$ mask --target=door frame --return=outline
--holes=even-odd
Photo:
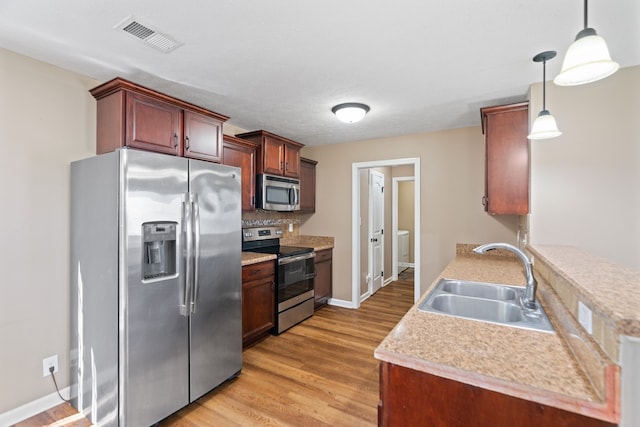
[[[360,198],[361,196],[360,191],[359,170],[379,167],[392,166],[413,165],[414,169],[414,259],[415,266],[414,273],[414,303],[420,296],[420,275],[421,277],[420,247],[420,157],[414,158],[407,158],[383,160],[353,163],[352,166],[352,290],[351,307],[355,309],[359,308],[360,304],[360,256],[361,252],[360,241]]]
[[[409,182],[413,181],[415,186],[415,176],[404,176],[402,177],[392,177],[392,229],[392,281],[398,281],[398,254],[399,250],[397,237],[398,229],[398,192],[399,182]],[[414,205],[417,203],[414,199]],[[415,263],[415,256],[414,258],[414,265]]]

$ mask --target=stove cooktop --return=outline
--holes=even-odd
[[[285,257],[289,257],[307,253],[313,252],[313,248],[304,247],[286,246],[270,246],[266,247],[256,248],[247,249],[248,251],[262,253],[276,254],[279,258]]]

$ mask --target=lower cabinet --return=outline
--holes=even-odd
[[[314,295],[314,302],[315,310],[327,304],[328,300],[332,295],[332,249],[326,249],[324,250],[316,251],[315,264]]]
[[[441,427],[472,426],[503,427],[552,426],[577,427],[615,426],[613,424],[560,409],[433,375],[385,362],[380,363],[380,400],[378,410],[378,426],[422,426]]]
[[[268,335],[275,324],[275,260],[242,266],[242,331],[243,349]]]

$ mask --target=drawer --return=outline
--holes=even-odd
[[[275,272],[275,262],[276,261],[272,260],[248,265],[242,267],[242,282],[245,282],[261,278],[270,277],[274,276]]]
[[[316,255],[315,259],[315,263],[331,260],[332,258],[332,249],[327,249],[325,250],[316,251],[315,253]]]

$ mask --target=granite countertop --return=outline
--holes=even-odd
[[[280,243],[282,245],[293,246],[308,247],[312,248],[316,251],[331,249],[334,247],[334,237],[318,236],[299,235],[297,236],[293,236],[281,238]]]
[[[595,386],[562,334],[529,330],[419,311],[416,306],[428,295],[427,291],[375,350],[375,357],[380,360],[431,374],[608,421],[619,422],[619,387],[619,372],[614,365],[601,380],[610,388]],[[513,257],[501,256],[461,255],[461,253],[447,266],[431,287],[442,277],[525,286],[525,279],[520,262]],[[556,305],[541,301],[556,330],[562,327],[566,319],[554,317]],[[545,298],[553,298],[553,291],[542,282],[539,286],[539,295],[545,294]],[[602,362],[599,366],[608,369],[612,366]]]
[[[254,264],[266,261],[274,260],[277,258],[275,254],[268,254],[252,252],[242,252],[242,266]]]
[[[536,245],[530,247],[531,252],[539,259],[543,259],[554,267],[554,271],[560,271],[566,280],[570,282],[580,299],[589,303],[590,307],[612,323],[617,333],[640,338],[640,272],[623,267],[607,260],[590,254],[577,248],[568,246]]]

